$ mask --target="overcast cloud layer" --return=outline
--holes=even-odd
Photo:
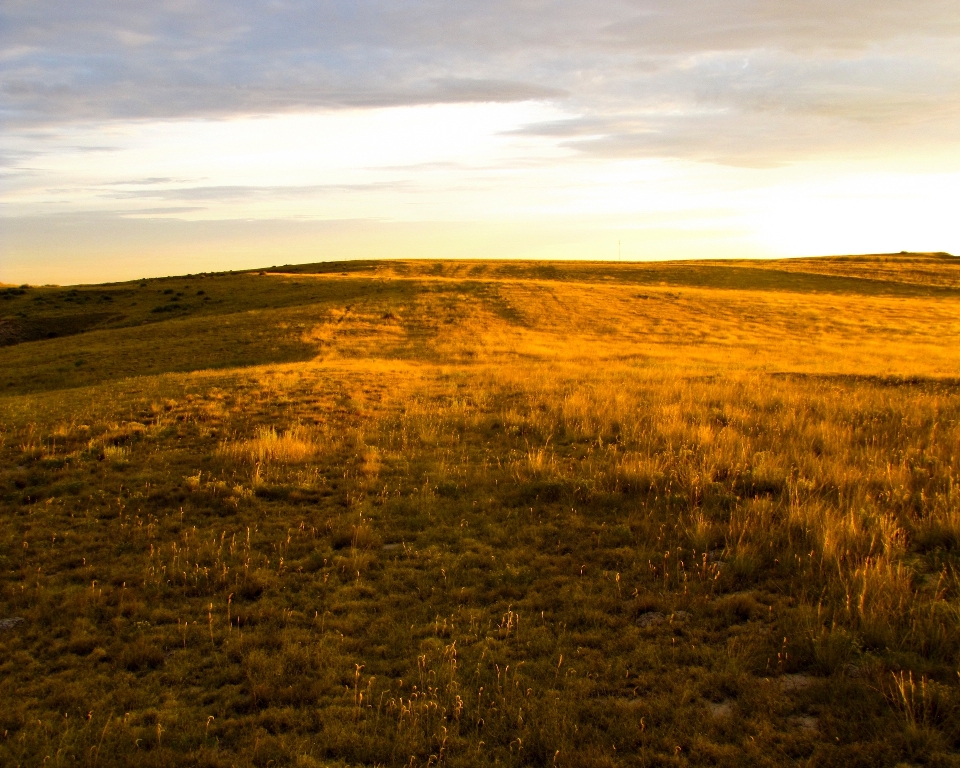
[[[563,103],[579,119],[527,130],[565,136],[579,151],[619,156],[677,156],[740,164],[770,164],[827,152],[890,150],[903,141],[935,150],[954,140],[960,117],[960,12],[955,0],[872,0],[868,3],[818,0],[667,0],[568,2],[379,2],[368,0],[341,2],[153,2],[7,0],[2,10],[2,118],[8,130],[82,120],[224,116],[330,107],[550,99]]]
[[[259,1],[0,0],[0,218],[0,256],[25,277],[37,259],[48,259],[46,275],[73,258],[93,259],[109,219],[127,243],[158,248],[159,227],[135,224],[162,216],[170,222],[228,221],[343,221],[388,223],[501,222],[516,242],[540,242],[540,233],[576,225],[581,248],[561,255],[594,258],[621,249],[629,256],[775,254],[906,248],[960,249],[960,232],[940,211],[960,193],[960,8],[955,0],[644,0],[443,2],[439,0]],[[297,227],[289,231],[304,260],[327,230]],[[49,237],[66,215],[74,228],[59,246]],[[454,227],[430,253],[446,253],[457,240]],[[417,255],[426,226],[402,255]],[[186,255],[188,237],[169,236]]]

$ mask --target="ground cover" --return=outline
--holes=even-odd
[[[41,328],[73,298],[71,314],[97,313],[112,290],[117,317],[71,325],[71,333],[0,347],[0,756],[11,765],[844,765],[955,764],[960,746],[960,503],[956,482],[960,444],[960,269],[948,256],[904,257],[898,282],[896,258],[745,264],[600,265],[380,262],[309,266],[115,286],[8,289],[1,322]],[[159,300],[195,288],[214,298],[174,311],[152,312]]]

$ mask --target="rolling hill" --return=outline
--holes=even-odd
[[[9,765],[795,765],[957,764],[960,750],[960,259],[941,253],[773,261],[609,263],[367,261],[300,265],[92,286],[0,288],[0,757]]]

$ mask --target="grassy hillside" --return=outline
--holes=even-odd
[[[351,262],[93,286],[0,288],[0,763],[15,765],[795,765],[959,764],[960,756],[960,259],[935,253],[870,257],[697,263]]]

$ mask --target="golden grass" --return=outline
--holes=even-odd
[[[273,426],[258,427],[253,438],[237,443],[228,443],[223,445],[221,451],[228,456],[238,458],[257,465],[270,463],[293,464],[301,464],[311,459],[317,455],[319,447],[309,432],[300,426],[279,433]]]
[[[300,361],[274,362],[270,333],[252,336],[249,317],[218,325],[217,346],[255,348],[266,364],[213,370],[199,337],[203,319],[169,321],[149,338],[161,351],[135,376],[89,385],[89,374],[56,371],[57,359],[81,347],[118,370],[136,371],[136,359],[106,343],[124,328],[9,348],[7,362],[22,361],[0,405],[3,444],[0,615],[25,620],[0,632],[0,754],[7,763],[258,765],[844,765],[951,764],[960,745],[960,389],[960,299],[939,286],[925,294],[915,259],[903,284],[876,293],[861,275],[893,269],[888,262],[796,266],[844,273],[847,283],[790,283],[792,265],[736,267],[786,281],[731,288],[716,264],[619,268],[501,264],[381,265],[344,276],[237,276],[238,295],[270,281],[310,300],[255,319],[278,340],[308,351]],[[157,373],[164,358],[195,370]]]

